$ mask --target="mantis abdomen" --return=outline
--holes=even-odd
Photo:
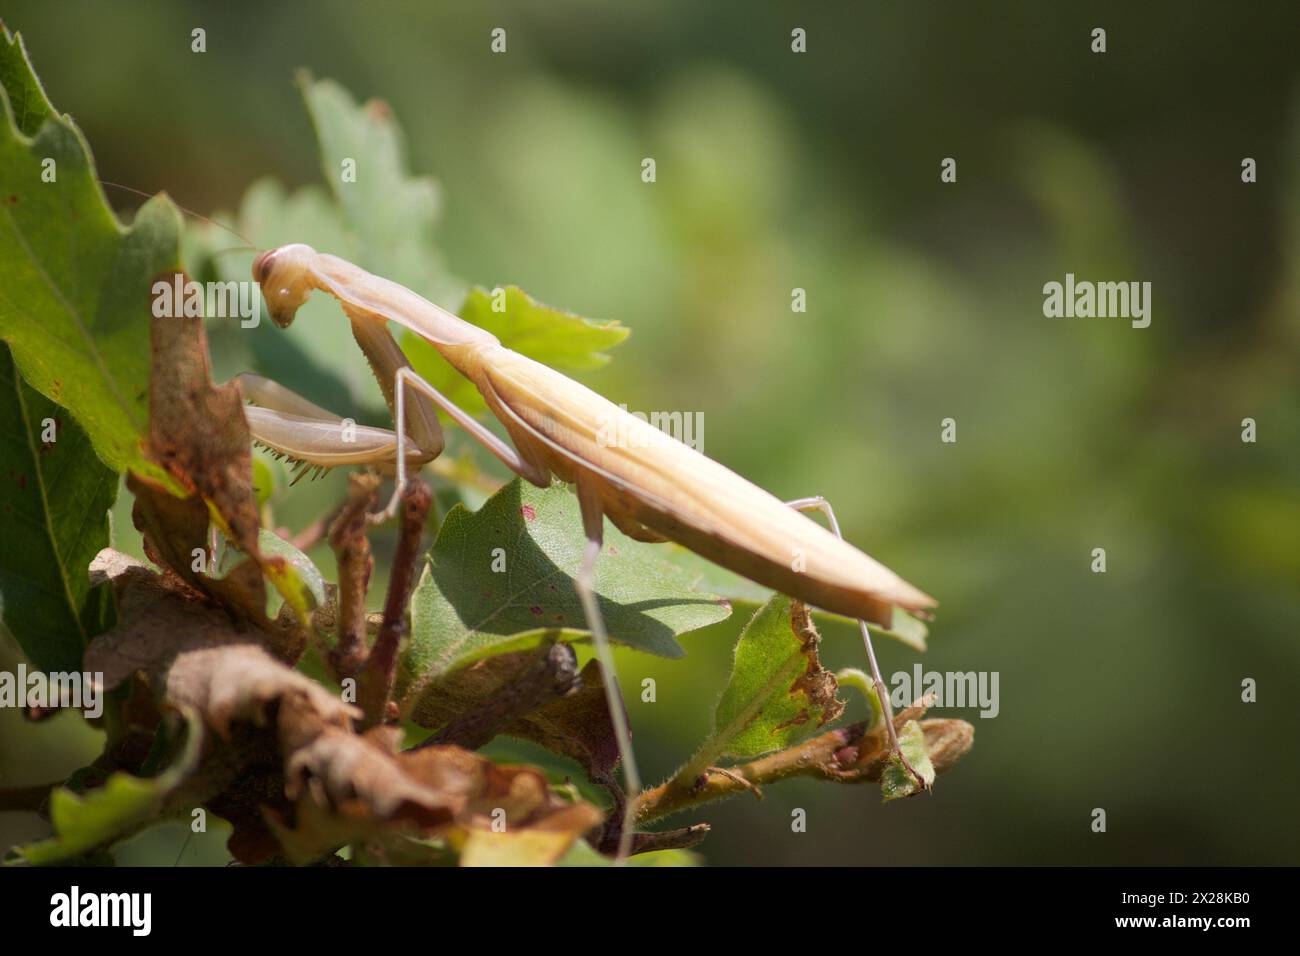
[[[473,380],[524,456],[568,482],[588,481],[597,489],[606,515],[624,530],[640,525],[758,583],[827,610],[890,627],[893,606],[921,612],[937,602],[875,560],[748,480],[564,375],[498,344],[475,348],[462,370]]]

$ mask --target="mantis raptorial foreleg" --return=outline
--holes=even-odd
[[[391,475],[395,469],[399,443],[395,433],[386,429],[355,424],[313,403],[278,383],[250,373],[243,373],[235,378],[245,399],[252,404],[245,406],[245,413],[253,438],[277,455],[299,462],[305,467],[326,468],[351,465],[368,465]],[[404,458],[419,466],[437,455],[409,440],[403,444]]]
[[[923,777],[910,765],[902,751],[894,724],[892,707],[887,689],[881,674],[866,621],[858,619],[858,623],[868,659],[873,682],[881,708],[891,752],[897,755],[903,766],[923,790],[929,788]],[[831,529],[836,536],[844,539],[832,507],[823,496],[812,496],[785,502],[792,508],[799,511],[820,510],[826,517]]]
[[[393,431],[359,425],[312,402],[275,381],[247,372],[235,377],[246,400],[253,404],[245,410],[253,437],[278,454],[306,464],[324,468],[346,465],[371,465],[388,474],[399,471],[404,475],[409,460],[419,466],[439,456],[445,445],[434,407],[422,396],[408,404],[393,392],[400,372],[410,370],[407,358],[384,325],[358,316],[350,316],[354,339],[362,350],[396,422],[405,422],[402,442]],[[395,514],[396,498],[390,507]]]

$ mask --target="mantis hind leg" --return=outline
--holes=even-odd
[[[902,752],[894,722],[894,717],[891,702],[877,662],[867,623],[859,618],[858,623],[869,663],[873,682],[880,704],[891,751],[900,761],[922,790],[928,789],[928,785],[918,772],[911,766]],[[820,511],[825,515],[832,531],[839,538],[844,539],[830,502],[819,495],[785,502],[788,506],[800,511]]]
[[[609,641],[595,588],[596,563],[602,547],[604,513],[599,494],[590,482],[580,476],[577,485],[578,494],[587,543],[575,584],[593,640],[597,658],[600,664],[607,703],[622,762],[626,795],[617,845],[616,863],[625,863],[630,851],[635,821],[635,811],[641,785],[631,741],[631,734]]]

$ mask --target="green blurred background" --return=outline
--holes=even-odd
[[[104,179],[170,195],[191,210],[233,208],[253,180],[270,175],[290,187],[321,181],[314,137],[292,75],[298,66],[389,103],[407,135],[411,168],[441,180],[443,208],[437,240],[448,274],[479,284],[516,283],[545,302],[634,329],[610,366],[582,378],[631,409],[703,411],[706,452],[783,497],[826,494],[851,539],[941,600],[924,667],[1000,672],[1001,714],[943,711],[976,723],[976,748],[926,797],[883,808],[876,790],[795,781],[678,819],[715,824],[702,853],[713,864],[1300,864],[1296,727],[1300,712],[1300,387],[1300,23],[1293,4],[905,4],[621,3],[104,3],[3,1],[3,21],[22,34],[52,101],[83,127]],[[745,607],[730,622],[686,637],[684,662],[622,655],[624,685],[657,678],[658,703],[628,702],[646,777],[669,774],[707,732]],[[99,740],[70,716],[31,726],[0,710],[0,787],[45,782],[89,761]],[[1069,271],[1084,279],[1152,282],[1153,324],[1140,332],[1121,320],[1046,320],[1041,287]],[[220,828],[200,840],[173,826],[132,840],[120,860],[170,865],[225,861]],[[338,497],[341,475],[295,489],[276,516],[295,530]],[[863,666],[855,631],[828,626],[824,656],[829,666]],[[44,831],[36,818],[0,813],[0,846]],[[896,643],[879,648],[886,673],[911,668],[918,655]],[[1107,28],[1109,53],[1089,52],[1092,27]],[[508,53],[489,53],[489,30],[508,30]],[[808,54],[790,53],[792,27],[807,29]],[[1092,548],[1107,548],[1108,573],[1090,573]],[[190,29],[206,28],[208,53],[190,52]],[[940,420],[957,419],[957,444],[940,443]],[[958,182],[941,184],[939,162],[956,157]],[[791,314],[791,288],[807,289],[808,312]],[[1260,181],[1242,184],[1240,161],[1256,158]],[[1259,681],[1259,703],[1239,701],[1245,677]],[[1242,418],[1258,420],[1259,442],[1241,443]],[[808,833],[790,832],[794,807],[808,810]],[[1108,833],[1090,831],[1094,807],[1107,809]],[[640,181],[644,156],[657,159],[657,183]],[[214,355],[223,375],[246,357]],[[109,192],[124,212],[139,200]]]

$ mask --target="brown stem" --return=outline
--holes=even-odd
[[[382,621],[375,643],[363,667],[358,685],[358,703],[364,714],[363,729],[385,722],[395,679],[399,645],[407,630],[407,613],[419,563],[422,536],[432,497],[429,486],[418,479],[411,479],[403,491],[399,538],[394,556]]]
[[[0,789],[0,812],[26,812],[41,813],[52,790],[62,785],[61,780],[51,783],[5,789]]]
[[[655,832],[639,832],[633,835],[631,855],[659,850],[676,849],[684,849],[696,846],[707,837],[711,829],[708,824],[701,823],[674,830]]]
[[[338,564],[337,645],[330,654],[330,663],[339,679],[355,676],[367,657],[366,599],[373,563],[366,531],[368,527],[367,514],[373,508],[379,481],[378,475],[352,474],[349,480],[349,496],[329,529],[329,540]]]
[[[703,803],[725,798],[790,777],[806,776],[844,783],[878,782],[890,751],[888,736],[882,723],[868,733],[866,721],[827,732],[796,746],[728,769],[731,775],[703,774],[692,782],[673,780],[642,793],[638,801],[637,822],[648,822]],[[959,719],[928,719],[920,722],[935,773],[944,773],[973,746],[974,727]],[[910,720],[920,717],[926,709],[922,701],[896,714],[895,726],[900,728]]]
[[[710,767],[704,772],[707,774],[720,774],[731,779],[741,787],[753,793],[757,799],[761,801],[764,797],[761,788],[757,785],[752,783],[735,771],[729,768],[717,767]]]

